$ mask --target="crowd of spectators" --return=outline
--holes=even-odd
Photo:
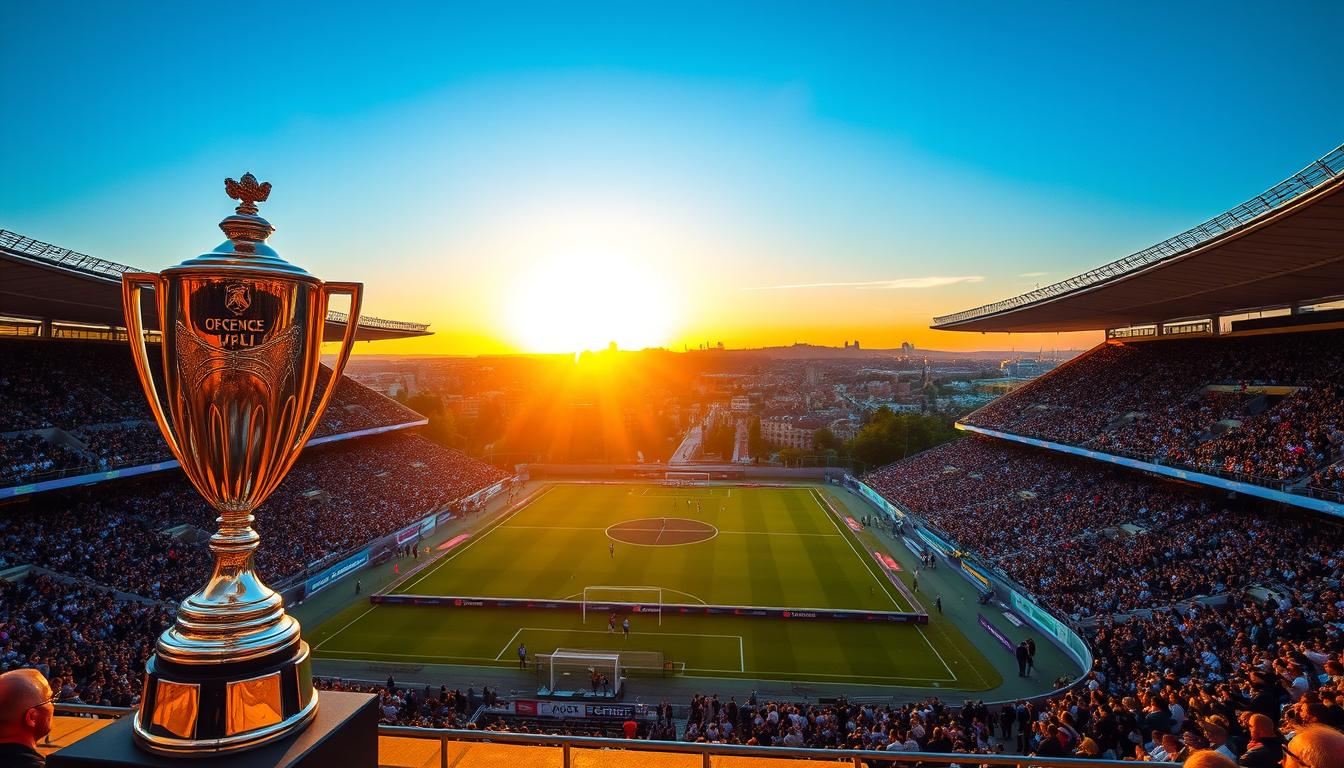
[[[437,510],[454,507],[460,500],[506,477],[503,471],[410,434],[394,433],[311,448],[306,452],[271,498],[258,509],[256,526],[263,536],[256,563],[264,579],[278,583],[307,566],[397,530]],[[98,583],[151,598],[177,601],[205,582],[211,560],[204,543],[188,543],[166,532],[183,525],[207,533],[215,531],[215,513],[180,474],[174,474],[107,487],[97,486],[34,496],[6,510],[0,521],[0,567],[27,563],[91,579]]]
[[[990,560],[1049,549],[1064,542],[1125,523],[1141,523],[1152,527],[1207,510],[1208,498],[1152,482],[1141,476],[1086,460],[971,434],[865,476],[864,481],[887,498],[919,514],[964,549]]]
[[[1255,742],[1282,741],[1283,735],[1315,723],[1344,730],[1344,645],[1340,633],[1344,602],[1336,579],[1334,587],[1318,582],[1300,583],[1288,599],[1259,602],[1237,598],[1220,608],[1189,604],[1177,610],[1155,612],[1151,618],[1132,617],[1122,622],[1104,621],[1090,637],[1098,659],[1085,685],[1052,699],[1025,718],[1013,718],[1027,729],[1019,730],[1020,750],[1060,756],[1058,749],[1091,742],[1092,753],[1106,758],[1184,760],[1193,750],[1214,749],[1250,768],[1257,768]]]
[[[0,369],[0,433],[54,427],[71,430],[87,425],[138,421],[151,418],[135,371],[128,344],[62,341],[0,340],[0,358],[6,362]]]
[[[0,358],[6,362],[0,370],[0,434],[14,433],[0,439],[0,487],[26,482],[58,472],[95,472],[168,460],[172,456],[154,421],[135,371],[128,345],[96,342],[0,340]],[[344,376],[314,434],[319,437],[418,421],[424,417]],[[85,446],[82,451],[35,430],[62,429]],[[319,375],[316,397],[320,397],[330,383],[331,370],[323,365]],[[151,347],[151,357],[157,357],[157,350]]]
[[[934,698],[902,705],[882,705],[841,701],[825,704],[758,702],[753,695],[740,705],[732,696],[725,703],[716,696],[696,696],[691,700],[690,713],[683,738],[688,741],[774,746],[894,751],[915,751],[991,754],[1003,749],[991,740],[990,710],[981,702],[968,702],[957,709]]]
[[[470,687],[466,693],[443,685],[437,688],[427,685],[422,687],[400,686],[390,677],[386,685],[332,678],[313,677],[314,688],[325,690],[377,694],[381,724],[433,728],[461,728],[483,702],[494,700],[494,692],[486,688],[480,696]]]
[[[354,381],[348,377],[343,376],[322,419],[314,433],[315,437],[352,432],[390,425],[397,425],[421,421],[424,417],[412,410]],[[331,374],[330,369],[323,365],[320,373],[316,396],[320,397],[329,383]]]
[[[94,427],[84,427],[71,432],[94,457],[95,466],[91,469],[103,471],[119,467],[145,465],[170,459],[171,455],[156,423],[151,420]]]
[[[1205,471],[1230,472],[1275,483],[1295,482],[1339,458],[1344,448],[1344,331],[1322,331],[1265,336],[1107,343],[966,417],[967,423],[1068,444],[1133,455]]]
[[[171,612],[161,606],[121,600],[103,590],[66,584],[44,575],[31,575],[19,583],[0,580],[0,671],[27,666],[39,670],[49,681],[59,701],[114,706],[130,706],[139,700],[146,661],[159,635],[171,620]]]
[[[1337,498],[1344,499],[1344,461],[1340,461],[1314,473],[1311,484],[1314,489],[1333,495]]]
[[[871,487],[933,525],[961,549],[1009,573],[1046,605],[1077,619],[1167,605],[1199,596],[1219,595],[1254,585],[1289,584],[1309,573],[1331,572],[1335,567],[1329,554],[1344,551],[1344,529],[1309,514],[1248,502],[1234,504],[1196,487],[1161,482],[1144,475],[1026,446],[971,435],[877,471],[864,478]]]
[[[1208,492],[1122,471],[1098,468],[1058,454],[971,436],[877,471],[864,479],[881,493],[942,528],[972,555],[984,548],[993,563],[1049,607],[1092,623],[1085,629],[1097,659],[1085,685],[1043,703],[1009,705],[998,713],[999,739],[1018,751],[1043,755],[1182,760],[1197,749],[1218,749],[1243,765],[1255,767],[1257,745],[1315,722],[1344,729],[1344,529],[1333,521],[1275,505],[1225,500]],[[1083,505],[1112,510],[1089,522],[1055,496],[1019,493],[1040,476],[1051,489],[1068,488],[1070,480],[1094,489]],[[1007,552],[975,534],[979,528],[1015,533],[1025,525],[1032,533],[1020,549]]]
[[[65,445],[50,442],[41,435],[34,433],[17,433],[7,437],[0,434],[0,487],[22,484],[33,478],[56,472],[63,472],[85,465],[88,460],[84,454]]]
[[[20,564],[36,565],[155,600],[178,600],[205,582],[212,559],[204,544],[181,543],[164,531],[182,519],[177,516],[195,501],[176,484],[159,482],[136,483],[135,490],[92,488],[33,498],[28,503],[11,505],[0,519],[0,569]]]

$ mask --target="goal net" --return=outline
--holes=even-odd
[[[615,614],[615,626],[611,628],[616,632],[622,631],[621,622],[633,614],[644,617],[655,613],[658,626],[662,626],[663,591],[661,587],[641,586],[588,586],[583,589],[582,598],[582,622],[587,624],[590,613],[594,615],[595,620],[609,619]]]
[[[623,684],[622,674],[623,670],[620,654],[607,652],[557,649],[554,653],[539,655],[538,660],[546,674],[549,686],[546,695],[557,696],[585,695],[618,698]]]
[[[664,485],[675,487],[705,487],[709,485],[711,475],[707,472],[675,471],[669,471],[665,473],[664,481]]]

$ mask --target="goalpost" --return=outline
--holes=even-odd
[[[549,695],[581,693],[618,697],[623,683],[620,654],[614,653],[557,649],[546,657],[549,668]]]
[[[663,588],[659,587],[643,586],[588,586],[583,588],[582,599],[582,621],[586,624],[590,608],[600,615],[609,612],[621,612],[626,610],[640,614],[656,614],[658,626],[662,625]]]
[[[664,479],[665,484],[671,486],[681,486],[704,487],[709,486],[710,480],[710,473],[706,472],[684,471],[666,471]]]

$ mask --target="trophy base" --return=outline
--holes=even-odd
[[[264,658],[242,662],[198,665],[177,663],[157,654],[149,658],[141,706],[132,718],[135,740],[144,750],[163,755],[203,755],[232,753],[256,748],[300,731],[315,717],[319,701],[311,679],[311,658],[308,643],[301,641]]]
[[[298,732],[250,751],[230,754],[206,753],[190,761],[191,765],[226,768],[370,768],[377,766],[377,726],[379,715],[376,695],[339,692],[323,692],[321,708],[309,726]],[[48,756],[47,768],[182,768],[185,758],[154,755],[138,747],[132,733],[132,717],[128,716]]]

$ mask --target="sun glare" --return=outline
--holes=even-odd
[[[667,282],[633,260],[589,253],[577,256],[558,258],[534,266],[523,273],[520,284],[511,287],[509,299],[509,320],[515,340],[522,351],[553,353],[600,349],[615,341],[621,348],[635,349],[666,344],[673,329],[673,302]]]

